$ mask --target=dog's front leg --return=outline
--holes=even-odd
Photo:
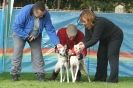
[[[67,83],[69,83],[69,72],[68,65],[66,63],[66,67],[67,79]]]
[[[75,76],[74,79],[74,83],[76,81],[79,68],[79,65],[77,65],[76,68]]]
[[[69,69],[71,69],[72,81],[73,83],[74,81],[74,75],[73,66],[71,66],[71,68]]]
[[[62,76],[63,72],[62,73],[63,70],[61,66],[60,69],[60,80],[61,84],[63,80]]]

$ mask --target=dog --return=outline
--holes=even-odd
[[[67,46],[65,45],[65,46],[58,49],[58,61],[56,65],[59,66],[60,69],[60,81],[61,83],[65,81],[65,71],[67,75],[67,83],[69,83],[69,66],[68,66],[68,58],[67,58]],[[64,72],[63,72],[64,71]],[[64,73],[64,74],[63,74]]]
[[[80,55],[82,51],[79,45],[77,44],[78,45],[74,45],[74,47],[72,51],[72,55],[70,57],[70,67],[72,78],[72,82],[75,82],[77,77],[78,70],[80,69],[80,64],[83,68],[83,69],[85,72],[87,76],[89,82],[91,82],[89,75],[89,74],[86,67],[84,58],[80,60],[79,61]]]

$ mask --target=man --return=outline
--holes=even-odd
[[[80,31],[79,31],[75,25],[71,24],[70,25],[69,24],[67,28],[63,28],[59,29],[58,33],[57,34],[59,38],[61,44],[63,45],[67,45],[67,50],[68,48],[69,52],[68,51],[69,55],[72,55],[72,50],[74,45],[78,44],[79,42],[83,41],[84,37],[84,34]],[[60,69],[58,69],[60,68],[55,66],[55,70],[54,70],[52,75],[51,80],[55,80],[58,74]],[[87,52],[87,51],[88,50],[84,49],[80,56],[80,60],[81,59],[85,56],[86,56]],[[79,71],[78,70],[77,81],[80,81],[81,77],[81,72]]]
[[[12,67],[11,72],[12,78],[14,81],[18,81],[20,76],[21,66],[23,50],[26,42],[28,42],[31,48],[31,54],[32,58],[33,70],[35,73],[39,81],[43,81],[44,79],[44,63],[42,54],[41,50],[41,46],[42,32],[44,27],[51,40],[54,45],[58,47],[57,48],[61,46],[61,44],[59,44],[59,40],[57,36],[54,28],[52,24],[49,12],[45,9],[45,3],[40,1],[39,1],[34,4],[27,5],[22,8],[17,16],[13,26],[13,33],[14,47],[14,51],[12,61]]]

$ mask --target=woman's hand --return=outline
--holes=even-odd
[[[79,42],[78,44],[82,51],[85,47],[85,46],[83,42]]]

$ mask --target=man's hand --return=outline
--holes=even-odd
[[[65,47],[61,44],[57,44],[57,48],[59,51],[59,48]]]
[[[57,44],[55,48],[55,52],[58,53],[60,48],[62,48],[64,46],[60,44]]]
[[[34,40],[35,38],[35,36],[31,35],[30,35],[28,39],[30,42]]]
[[[78,44],[82,51],[85,47],[85,46],[83,42],[79,42]]]
[[[40,31],[36,30],[33,30],[30,35],[28,39],[30,42],[36,39],[37,38],[39,33],[38,32]]]

